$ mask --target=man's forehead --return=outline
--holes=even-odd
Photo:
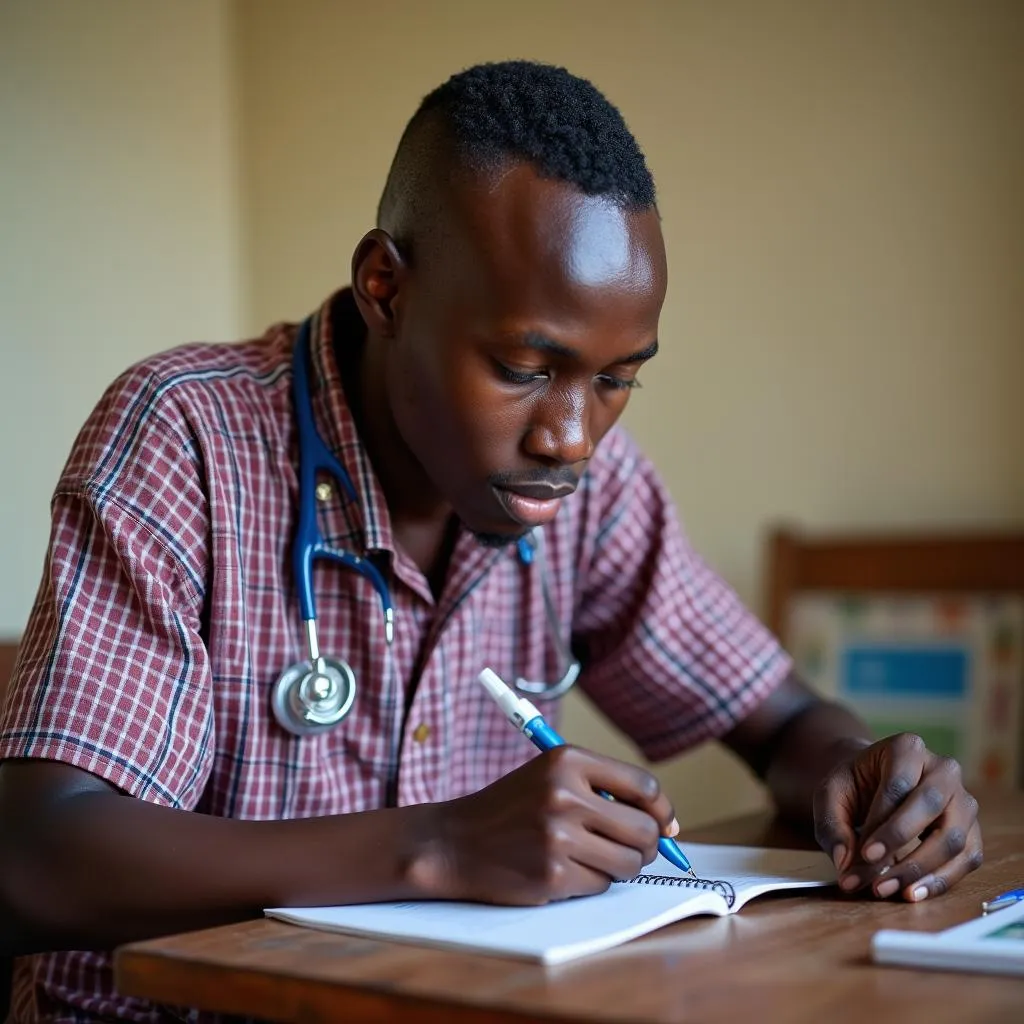
[[[664,291],[665,259],[659,220],[654,209],[636,211],[626,208],[609,196],[589,195],[569,183],[542,176],[528,163],[508,163],[488,172],[477,172],[452,183],[453,214],[475,252],[474,256],[503,274],[514,275],[535,272],[540,264],[576,288],[626,287],[630,291]]]

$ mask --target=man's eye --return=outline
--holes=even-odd
[[[636,389],[642,386],[639,380],[635,378],[620,378],[612,375],[605,374],[597,377],[605,386],[615,390],[623,390]]]
[[[509,382],[515,384],[528,384],[544,378],[547,375],[540,371],[523,372],[514,370],[500,362],[496,362],[496,366],[500,375]]]

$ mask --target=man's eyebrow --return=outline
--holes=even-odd
[[[577,350],[554,340],[540,333],[531,331],[520,335],[517,340],[526,347],[542,352],[551,354],[570,359],[578,360],[582,357]]]
[[[568,359],[581,360],[582,356],[579,351],[554,340],[538,332],[528,332],[521,335],[516,339],[523,345],[534,350],[559,356]],[[629,354],[613,361],[614,365],[632,364],[646,361],[657,354],[659,347],[658,339],[656,339],[643,349]]]
[[[659,343],[656,338],[653,342],[643,349],[630,354],[623,358],[616,361],[619,364],[628,364],[644,362],[654,357],[657,353],[659,349]]]

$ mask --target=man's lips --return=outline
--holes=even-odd
[[[565,482],[557,484],[546,482],[536,482],[503,486],[499,488],[524,497],[543,501],[560,499],[574,492],[576,488],[576,483]]]
[[[555,484],[533,483],[505,487],[495,486],[493,490],[498,500],[510,517],[524,526],[533,527],[543,525],[551,521],[556,515],[562,499],[575,491],[575,485],[570,483]]]

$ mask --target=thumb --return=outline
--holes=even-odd
[[[816,840],[824,851],[831,857],[838,873],[842,874],[852,862],[857,840],[854,823],[854,815],[857,804],[856,785],[851,765],[841,765],[832,771],[815,792],[813,800],[814,833]]]

